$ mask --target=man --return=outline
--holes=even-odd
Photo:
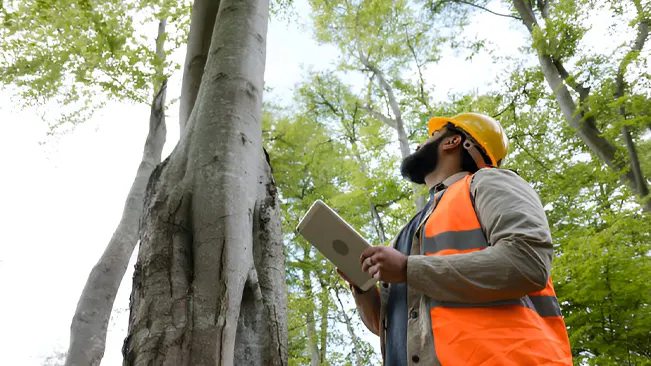
[[[417,365],[500,365],[573,365],[568,338],[550,276],[553,253],[552,238],[541,202],[532,188],[513,171],[497,168],[508,153],[508,141],[502,128],[492,117],[474,113],[465,113],[452,118],[434,117],[428,124],[430,138],[401,163],[401,173],[406,179],[430,187],[430,199],[425,208],[405,225],[389,247],[370,247],[360,258],[362,269],[379,281],[379,287],[365,292],[351,285],[355,300],[364,324],[374,333],[380,336],[384,364],[388,366]]]

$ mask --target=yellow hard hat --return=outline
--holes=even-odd
[[[444,127],[449,123],[466,132],[484,151],[490,159],[493,166],[498,167],[507,154],[509,145],[508,138],[500,124],[496,120],[489,116],[477,113],[463,113],[453,117],[434,117],[429,120],[428,125],[429,137],[436,131]]]

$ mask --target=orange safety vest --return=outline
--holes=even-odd
[[[550,277],[545,288],[519,299],[476,304],[441,302],[430,298],[430,317],[436,355],[443,366],[472,365],[488,366],[523,365],[572,365],[572,358],[566,328]],[[446,188],[425,225],[420,253],[429,256],[437,256],[467,253],[482,250],[489,246],[474,209],[470,194],[471,174]]]

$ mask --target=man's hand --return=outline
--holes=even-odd
[[[375,246],[365,249],[360,258],[360,262],[362,265],[362,270],[377,280],[394,284],[407,282],[407,256],[392,247]]]

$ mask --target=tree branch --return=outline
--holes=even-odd
[[[154,96],[150,107],[149,129],[144,146],[142,159],[124,205],[122,216],[104,252],[91,271],[80,297],[71,323],[70,340],[65,365],[92,365],[99,364],[104,354],[107,328],[114,303],[120,284],[124,276],[129,260],[138,241],[138,227],[143,215],[143,211],[148,184],[161,160],[162,151],[166,140],[165,104],[167,80],[162,73],[162,69],[157,68],[157,80],[161,80],[158,90],[154,90]],[[157,57],[164,61],[163,43],[165,39],[166,18],[159,21],[156,49]]]
[[[198,93],[207,58],[217,14],[219,8],[220,0],[195,0],[193,4],[191,18],[190,29],[188,37],[187,47],[181,91],[179,110],[180,125],[181,133],[184,131],[194,106]]]
[[[380,87],[384,90],[389,102],[391,110],[393,114],[399,141],[401,155],[403,159],[410,155],[409,141],[403,124],[400,106],[394,93],[391,85],[387,82],[383,73],[380,69],[371,63],[368,55],[365,56],[361,46],[361,41],[359,37],[359,13],[357,13],[356,20],[356,38],[355,42],[357,47],[359,60],[367,71],[371,71],[378,80]],[[421,210],[425,204],[423,197],[419,195],[419,188],[416,184],[412,184],[412,189],[414,193],[414,197],[417,210]]]
[[[515,19],[521,21],[521,18],[513,15],[507,14],[503,14],[495,12],[483,6],[473,3],[469,1],[461,0],[449,0],[454,3],[467,5],[481,10],[497,16]],[[440,2],[435,2],[430,5],[430,11],[434,12],[444,3],[449,1],[438,1]]]
[[[380,203],[374,204],[374,208],[377,209],[383,209],[388,207],[394,204],[403,199],[405,199],[409,198],[409,194],[401,191],[401,195],[400,193],[395,199],[384,202],[385,203]]]
[[[632,191],[645,201],[641,202],[645,211],[651,212],[651,200],[643,199],[648,195],[636,182],[635,176],[630,169],[626,169],[626,165],[616,157],[617,153],[617,147],[603,136],[597,127],[595,117],[586,115],[575,103],[566,85],[560,70],[564,70],[560,61],[554,62],[551,56],[545,53],[543,49],[539,48],[536,50],[541,68],[548,84],[552,90],[566,121],[576,130],[579,137],[594,154],[613,171],[624,172],[620,177],[623,182],[627,182]],[[526,0],[514,0],[514,4],[525,25],[531,34],[538,25],[530,3]],[[556,65],[561,64],[561,69]]]
[[[552,59],[554,64],[561,76],[564,82],[579,94],[580,104],[578,105],[583,106],[589,97],[590,91],[590,87],[584,87],[582,83],[579,83],[572,78],[570,76],[569,72],[565,68],[562,62],[556,59],[550,55]],[[538,8],[544,20],[549,18],[548,7],[548,1],[544,0],[537,0],[537,4]]]
[[[557,60],[552,57],[554,65],[558,70],[563,80],[567,84],[574,90],[579,94],[580,101],[580,105],[583,105],[587,100],[589,96],[590,92],[590,87],[585,87],[580,83],[577,82],[571,78],[568,72],[565,68],[561,61]]]
[[[646,183],[646,180],[641,169],[638,153],[628,126],[625,122],[627,118],[626,112],[626,108],[622,100],[620,104],[619,113],[623,121],[621,129],[622,136],[626,146],[628,154],[630,168],[634,177],[635,183],[638,188],[639,194],[644,200],[649,194],[649,189]],[[639,23],[637,35],[634,44],[621,61],[616,78],[616,89],[614,95],[616,101],[624,97],[626,84],[624,79],[628,64],[635,60],[635,59],[644,46],[649,34],[649,28],[650,18],[642,18]],[[634,0],[639,17],[645,17],[639,0]]]
[[[377,119],[386,125],[394,129],[397,129],[397,125],[396,120],[386,116],[380,112],[375,111],[371,106],[362,106],[362,108],[375,118]]]
[[[414,59],[418,72],[420,82],[419,84],[420,100],[423,105],[427,108],[428,113],[432,114],[432,109],[429,104],[425,95],[424,86],[425,83],[424,80],[421,68],[422,66],[418,59],[415,49],[412,44],[409,36],[409,32],[407,30],[407,44],[410,51]]]
[[[546,19],[548,18],[548,7],[549,1],[547,0],[537,0],[536,3],[538,8],[541,13],[543,18]]]
[[[460,0],[452,0],[457,3],[464,4],[474,7],[489,13],[497,16],[510,18],[518,20],[523,20],[521,18],[513,15],[507,14],[503,14],[495,12],[487,8],[473,3],[468,1]]]
[[[515,109],[515,102],[517,98],[517,95],[511,102],[504,107],[501,111],[496,114],[492,116],[492,118],[496,118],[500,116],[510,109]]]
[[[391,110],[395,117],[396,122],[401,125],[402,119],[400,107],[396,97],[390,84],[386,80],[382,71],[374,65],[371,64],[368,59],[365,58],[360,60],[364,66],[367,70],[372,72],[378,80],[379,85],[384,91],[388,99]]]

